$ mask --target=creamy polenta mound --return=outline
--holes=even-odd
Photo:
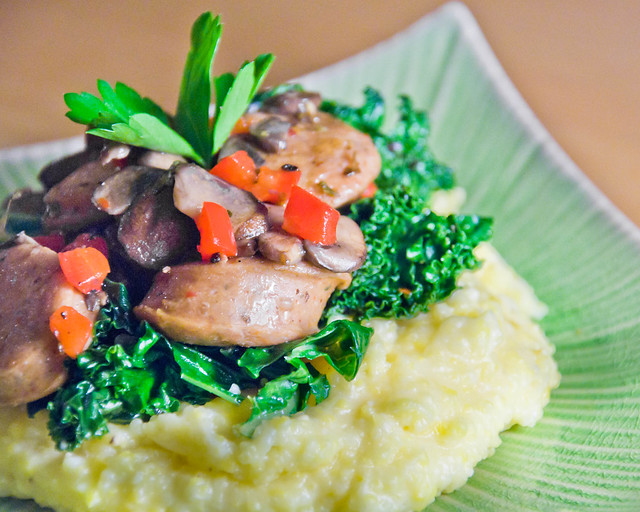
[[[202,407],[184,405],[178,413],[155,416],[146,423],[137,420],[127,426],[112,425],[106,436],[88,441],[71,453],[57,451],[48,435],[46,410],[29,419],[23,407],[0,409],[0,494],[29,498],[60,511],[332,511],[420,511],[441,492],[449,492],[464,484],[479,461],[491,455],[500,442],[499,433],[515,424],[532,426],[538,419],[560,377],[552,357],[553,349],[534,320],[546,312],[528,285],[507,266],[490,244],[476,249],[484,262],[482,269],[462,275],[458,288],[449,298],[433,306],[430,312],[405,321],[373,320],[375,332],[359,374],[352,383],[330,374],[332,387],[329,399],[294,416],[275,418],[260,425],[252,440],[238,435],[233,427],[247,418],[250,409],[217,399]]]

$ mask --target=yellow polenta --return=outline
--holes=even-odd
[[[44,411],[29,420],[23,407],[0,409],[0,495],[31,497],[60,511],[257,511],[280,510],[303,511],[406,511],[423,509],[437,494],[460,487],[472,473],[475,463],[490,455],[500,442],[499,433],[514,424],[534,425],[559,378],[552,356],[553,349],[533,319],[545,312],[526,283],[513,273],[489,245],[477,249],[485,262],[481,270],[463,275],[459,288],[448,299],[432,307],[430,313],[404,321],[376,320],[370,323],[376,329],[362,368],[353,383],[331,374],[332,392],[326,401],[292,417],[281,417],[262,424],[251,440],[236,434],[234,426],[247,418],[248,407],[237,407],[219,399],[201,407],[186,405],[177,413],[158,416],[145,423],[136,420],[129,426],[111,425],[109,435],[87,442],[71,454],[56,451],[48,436]]]

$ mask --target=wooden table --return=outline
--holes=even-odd
[[[286,0],[267,2],[240,0],[174,2],[141,0],[100,2],[93,0],[81,2],[45,0],[26,2],[0,1],[0,148],[66,137],[79,133],[82,129],[64,118],[63,92],[95,89],[95,79],[120,80],[141,91],[153,91],[154,99],[167,108],[175,108],[181,70],[188,46],[188,28],[200,12],[210,9],[221,12],[226,30],[216,63],[216,71],[235,70],[242,61],[269,50],[279,57],[267,83],[273,84],[338,61],[396,33],[441,4],[440,0],[408,0],[398,3],[387,0],[337,0],[318,2]],[[637,88],[640,81],[640,1],[570,0],[540,0],[528,2],[470,0],[466,1],[510,77],[546,127],[579,166],[636,224],[640,225],[640,99]]]

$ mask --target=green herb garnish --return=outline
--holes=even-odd
[[[176,115],[173,119],[149,98],[142,98],[136,91],[121,83],[117,83],[114,90],[106,81],[98,80],[98,90],[103,99],[86,92],[64,94],[65,102],[70,109],[67,115],[71,120],[89,126],[88,133],[118,142],[160,151],[182,155],[204,166],[211,166],[214,156],[228,137],[235,123],[244,112],[263,81],[274,59],[272,54],[259,55],[254,61],[245,62],[236,75],[226,73],[215,79],[216,104],[213,122],[209,121],[212,87],[211,74],[216,51],[222,32],[220,18],[204,12],[194,23],[191,33],[191,47],[185,65]]]

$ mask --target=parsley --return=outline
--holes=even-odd
[[[230,134],[235,123],[244,112],[263,81],[274,59],[272,54],[262,54],[253,61],[245,62],[236,75],[226,73],[215,79],[216,109],[213,123],[208,122],[212,88],[211,74],[216,51],[222,32],[220,18],[204,12],[194,23],[191,33],[191,47],[185,65],[176,115],[173,119],[149,98],[143,98],[133,89],[121,83],[117,83],[114,90],[106,81],[98,80],[98,90],[103,99],[86,92],[65,94],[64,99],[70,110],[66,115],[73,121],[89,126],[88,133],[122,143],[185,156],[203,166],[211,166],[215,154]]]

